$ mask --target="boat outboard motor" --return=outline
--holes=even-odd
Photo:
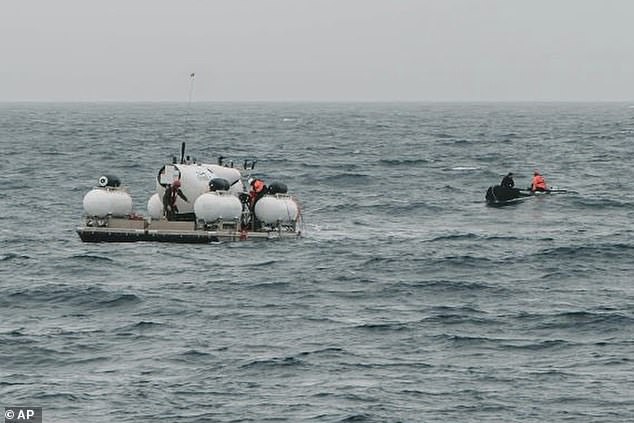
[[[493,186],[490,186],[487,190],[485,196],[485,198],[488,203],[492,203],[496,201],[496,199],[493,192]]]
[[[111,175],[103,175],[98,179],[99,186],[104,187],[119,187],[121,184],[119,178],[115,176]]]
[[[229,190],[231,186],[229,182],[226,179],[222,178],[214,178],[209,181],[209,190],[213,192],[216,191],[227,191]]]
[[[274,182],[269,185],[268,190],[268,194],[274,195],[277,194],[285,194],[289,191],[286,185],[282,183],[278,182]]]

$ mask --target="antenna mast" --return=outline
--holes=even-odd
[[[192,99],[194,84],[195,73],[193,71],[190,75],[190,86],[188,100],[188,108],[191,103]]]
[[[191,116],[191,104],[193,92],[194,84],[195,72],[190,73],[190,87],[189,91],[187,108],[186,117],[186,121],[187,127],[184,137],[187,138],[187,133],[192,127],[190,118]],[[181,149],[181,164],[185,163],[185,158],[184,154],[185,148],[185,142],[183,142]]]

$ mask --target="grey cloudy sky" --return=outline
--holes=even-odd
[[[0,0],[0,101],[30,100],[61,101],[187,101],[191,71],[196,73],[193,101],[305,101],[477,101],[554,100],[581,101],[634,100],[634,0],[305,0]]]

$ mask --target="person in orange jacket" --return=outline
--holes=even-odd
[[[257,178],[250,181],[251,189],[249,193],[249,204],[252,210],[255,204],[260,198],[266,194],[267,188],[263,180]]]
[[[532,178],[530,190],[533,192],[540,191],[540,192],[547,191],[548,189],[544,178],[540,173],[540,172],[536,170],[535,169],[533,178]]]

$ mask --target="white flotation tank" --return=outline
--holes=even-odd
[[[184,194],[188,201],[183,200],[179,195],[176,199],[176,204],[179,213],[191,213],[194,209],[194,205],[197,198],[201,195],[209,191],[209,181],[219,177],[227,180],[230,184],[230,188],[229,192],[236,195],[244,191],[244,187],[241,179],[241,175],[238,169],[221,166],[213,164],[201,164],[176,164],[166,165],[159,174],[157,181],[157,191],[159,198],[163,198],[165,187],[161,184],[171,184],[174,180],[179,179],[181,183],[180,191]]]
[[[125,191],[117,188],[99,187],[88,192],[83,199],[83,205],[85,213],[90,216],[101,217],[105,217],[109,215],[116,217],[123,217],[132,213],[132,197]]]
[[[237,197],[226,191],[220,191],[218,192],[208,192],[201,195],[196,199],[194,206],[194,212],[197,220],[202,220],[206,222],[212,222],[219,219],[228,220],[236,219],[240,218],[242,211],[242,205],[240,201]]]
[[[153,219],[160,219],[163,215],[163,207],[162,202],[158,194],[156,193],[149,198],[147,205],[147,211],[149,216]]]
[[[291,223],[297,221],[299,214],[299,208],[297,204],[289,195],[283,194],[278,194],[274,195],[267,195],[258,200],[255,206],[254,211],[257,218],[259,220],[266,224],[287,223]]]

